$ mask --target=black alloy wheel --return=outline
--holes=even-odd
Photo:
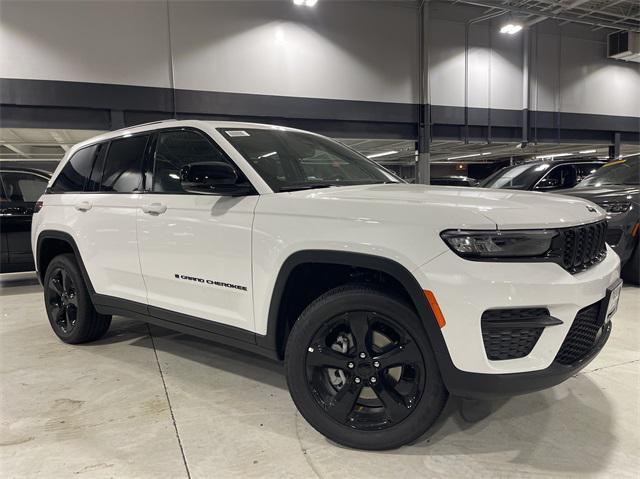
[[[98,313],[93,304],[82,273],[73,254],[61,254],[52,259],[48,266],[43,280],[45,307],[51,327],[57,336],[66,343],[74,344],[97,340],[105,334],[111,324],[111,316]]]
[[[342,424],[361,430],[383,429],[398,423],[408,417],[424,390],[425,378],[422,356],[418,347],[402,325],[376,312],[354,311],[341,314],[331,319],[317,332],[308,348],[306,359],[307,379],[317,402],[333,419]]]
[[[54,322],[64,334],[70,334],[76,324],[78,312],[78,301],[75,286],[69,273],[60,267],[53,269],[47,284],[48,292],[48,301],[50,308],[50,313],[53,317]]]
[[[351,447],[374,450],[392,449],[414,441],[427,431],[440,415],[448,395],[427,336],[418,316],[411,307],[398,298],[372,286],[355,284],[339,287],[324,294],[309,305],[296,321],[288,338],[285,354],[285,362],[288,386],[294,402],[305,419],[317,430],[335,442]]]

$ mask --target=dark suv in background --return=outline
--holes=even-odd
[[[511,166],[498,170],[481,182],[480,186],[487,188],[497,188],[542,191],[550,191],[575,187],[583,178],[592,174],[606,162],[593,160],[586,161],[568,160],[537,161]]]
[[[36,202],[45,191],[51,174],[46,171],[25,167],[0,165],[0,273],[31,271],[35,270],[30,237],[32,218]]]
[[[623,267],[622,274],[623,278],[635,284],[640,284],[640,249],[639,245],[640,229],[640,156],[610,162],[572,189],[564,190],[559,193],[575,196],[592,201],[607,211],[608,228],[606,238],[607,243],[613,248],[620,257]]]

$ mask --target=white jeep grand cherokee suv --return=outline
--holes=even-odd
[[[619,259],[605,243],[605,212],[587,201],[548,194],[406,184],[363,156],[323,136],[288,128],[248,123],[165,121],[105,134],[72,147],[54,174],[33,221],[32,243],[48,316],[54,332],[68,344],[97,340],[106,333],[113,314],[128,316],[284,360],[291,396],[307,422],[337,443],[365,449],[392,449],[420,437],[440,415],[448,394],[477,397],[530,392],[560,383],[588,364],[608,340],[620,290]]]

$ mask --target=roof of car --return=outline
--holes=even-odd
[[[297,129],[278,125],[246,122],[195,120],[188,119],[184,120],[167,119],[148,123],[136,125],[108,132],[102,134],[88,139],[75,145],[70,151],[71,153],[80,148],[103,141],[121,137],[124,137],[147,131],[153,131],[161,128],[182,127],[198,127],[207,126],[211,128],[244,128],[277,129],[292,131],[302,131]]]

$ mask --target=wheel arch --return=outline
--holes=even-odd
[[[369,254],[328,250],[303,250],[292,254],[283,263],[280,269],[273,289],[268,314],[267,335],[256,339],[261,346],[276,351],[278,357],[283,358],[286,340],[288,318],[282,314],[283,310],[285,293],[295,270],[304,265],[336,265],[354,268],[360,268],[375,272],[383,273],[397,282],[406,294],[406,298],[418,315],[426,331],[437,358],[443,350],[448,358],[448,351],[434,315],[429,306],[423,291],[414,275],[400,263],[388,258]]]
[[[70,234],[56,230],[44,230],[39,235],[36,244],[36,252],[35,256],[38,279],[43,285],[46,271],[48,265],[54,257],[60,254],[69,253],[73,254],[80,268],[83,278],[91,296],[95,295],[95,291],[93,287],[74,238]]]

